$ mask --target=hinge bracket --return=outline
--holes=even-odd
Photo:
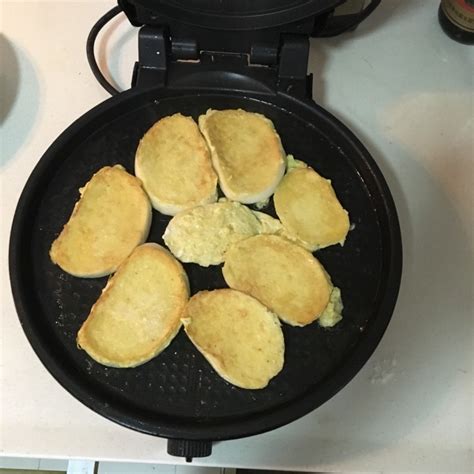
[[[135,64],[132,81],[132,86],[140,85],[141,86],[159,86],[163,87],[166,85],[168,64],[169,38],[164,29],[156,27],[144,26],[139,30],[138,47],[139,51],[138,60]]]
[[[231,79],[235,74],[251,79],[247,83],[251,89],[260,90],[259,82],[264,83],[264,89],[284,92],[302,98],[311,98],[312,87],[311,75],[307,74],[309,50],[309,38],[304,35],[282,35],[280,44],[258,43],[252,45],[245,61],[235,61],[238,56],[245,59],[245,52],[241,55],[201,51],[198,44],[192,39],[170,38],[166,28],[143,26],[139,33],[139,57],[134,69],[132,86],[149,87],[162,87],[180,84],[192,87],[192,80],[199,77],[197,87],[204,87],[207,76],[215,75],[216,71],[228,72]],[[234,85],[230,82],[219,84],[232,90]],[[215,80],[209,80],[209,87],[215,87]],[[207,75],[206,71],[213,72]],[[245,81],[235,85],[244,84]]]

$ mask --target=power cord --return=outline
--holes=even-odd
[[[117,95],[120,91],[115,88],[105,77],[102,73],[96,61],[94,49],[96,39],[100,31],[105,25],[122,11],[121,7],[116,6],[103,15],[93,26],[88,36],[86,44],[86,53],[88,62],[94,76],[103,88],[112,95]]]

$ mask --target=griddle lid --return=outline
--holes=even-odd
[[[292,23],[327,12],[344,2],[344,0],[184,0],[118,0],[119,4],[126,14],[133,26],[166,24],[171,20],[197,27],[226,31],[259,30],[278,27]]]

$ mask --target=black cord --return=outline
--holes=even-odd
[[[119,92],[113,85],[109,83],[102,73],[96,61],[94,49],[95,41],[100,31],[108,22],[122,11],[120,7],[116,6],[101,17],[94,25],[90,31],[87,39],[86,48],[87,60],[94,76],[103,88],[112,95],[118,94]]]

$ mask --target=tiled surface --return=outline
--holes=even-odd
[[[57,474],[57,471],[33,470],[27,469],[28,470],[20,469],[6,469],[0,468],[0,474]]]
[[[37,473],[39,471],[63,472],[67,471],[68,461],[64,459],[43,459],[33,458],[11,457],[0,457],[0,474],[5,474],[6,469],[20,470],[31,470]]]
[[[193,466],[184,466],[180,465],[176,466],[172,465],[154,464],[132,463],[100,462],[99,465],[98,474],[168,474],[221,474],[222,469],[218,468]],[[227,469],[225,474],[230,474]]]
[[[66,471],[68,466],[68,461],[64,459],[40,459],[39,462],[39,470],[61,471]]]
[[[1,468],[0,469],[0,474],[38,474],[38,471],[36,470],[25,470],[21,469],[21,470],[6,468],[5,469]]]
[[[99,462],[98,467],[97,474],[236,474],[234,469],[224,469],[209,467],[178,465],[153,464],[149,463],[131,463],[109,462]],[[27,473],[40,474],[60,473],[68,471],[68,460],[6,457],[0,457],[0,474],[23,474]],[[79,461],[71,461],[69,465],[70,471],[76,474],[80,472],[81,465],[86,463]]]
[[[40,460],[36,458],[26,458],[4,457],[0,457],[0,469],[14,469],[35,470],[39,469]]]

